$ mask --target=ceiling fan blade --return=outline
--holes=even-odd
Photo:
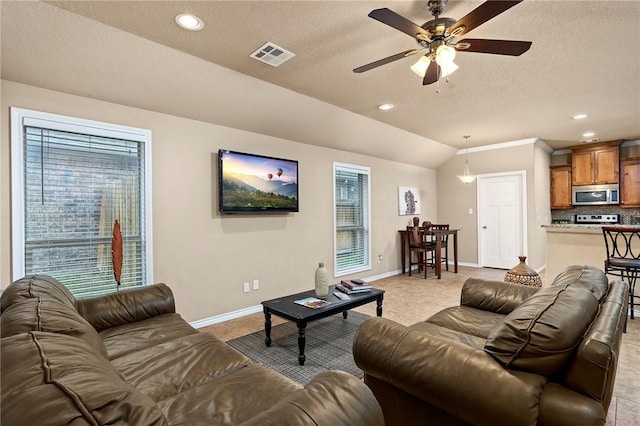
[[[487,1],[459,20],[450,28],[450,33],[458,37],[468,32],[521,2],[523,0],[511,1],[497,1]]]
[[[423,79],[423,85],[428,85],[436,82],[439,78],[441,74],[441,67],[433,60],[429,65]]]
[[[379,9],[376,9],[370,12],[368,16],[380,22],[390,26],[416,39],[419,33],[429,39],[429,33],[419,26],[409,20],[387,8],[383,8]]]
[[[361,73],[391,62],[410,56],[425,49],[411,49],[373,62],[366,65],[361,66],[352,70],[355,73]]]
[[[495,54],[515,56],[519,56],[528,51],[533,42],[527,41],[499,40],[484,39],[465,39],[455,45],[456,50],[462,52],[471,52]]]

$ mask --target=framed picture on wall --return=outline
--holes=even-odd
[[[399,186],[398,191],[399,215],[420,215],[420,189],[416,187],[407,187]]]

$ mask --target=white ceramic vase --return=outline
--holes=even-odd
[[[318,267],[315,272],[315,292],[317,297],[322,299],[326,298],[328,294],[329,280],[328,271],[325,267],[323,262],[320,262]]]

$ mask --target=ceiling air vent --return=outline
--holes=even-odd
[[[278,66],[295,56],[295,54],[289,51],[270,42],[267,42],[261,47],[250,55],[252,57],[260,61],[268,64],[274,67]]]

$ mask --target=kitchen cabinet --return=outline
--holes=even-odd
[[[640,157],[633,158],[620,159],[620,207],[625,208],[636,208],[640,207]]]
[[[554,166],[550,167],[550,178],[551,186],[550,191],[551,195],[550,200],[550,205],[551,209],[568,209],[572,208],[571,191],[571,182],[572,184],[571,175],[572,175],[571,166],[567,165],[561,165],[559,166]]]
[[[572,147],[572,185],[577,186],[583,185],[606,184],[615,184],[619,183],[619,145],[621,141],[611,141],[606,143]]]

